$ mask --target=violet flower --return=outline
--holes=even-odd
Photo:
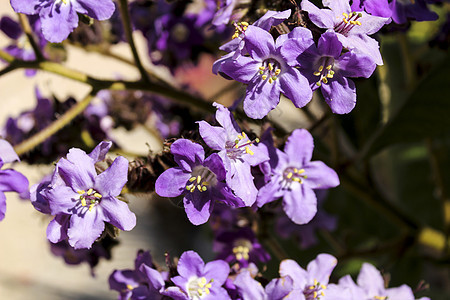
[[[259,190],[257,201],[257,205],[260,207],[281,197],[283,198],[283,208],[288,217],[296,224],[306,224],[314,217],[317,211],[317,201],[314,189],[327,189],[339,185],[339,179],[335,171],[330,168],[320,161],[311,161],[314,146],[311,134],[306,129],[297,129],[292,132],[285,145],[284,152],[278,151],[278,162],[276,167],[272,171],[272,176],[270,181]]]
[[[255,26],[249,25],[246,31],[245,40],[245,47],[251,56],[240,56],[236,59],[224,61],[221,67],[221,71],[230,77],[238,81],[248,84],[244,101],[244,111],[250,117],[256,119],[260,119],[267,115],[267,113],[276,107],[280,99],[280,93],[282,93],[292,101],[296,107],[303,107],[312,99],[312,92],[306,79],[295,67],[298,63],[293,56],[285,57],[286,51],[283,51],[284,43],[287,39],[281,36],[275,42],[271,34],[263,29]],[[297,33],[306,37],[311,35],[308,29],[298,28]],[[307,45],[300,49],[306,49]]]
[[[405,284],[395,288],[386,288],[385,282],[380,272],[372,265],[368,263],[363,263],[357,279],[357,285],[348,274],[339,280],[339,285],[343,287],[348,288],[351,292],[352,297],[348,298],[353,300],[366,299],[390,299],[413,300],[415,299],[412,289]]]
[[[402,24],[407,23],[408,19],[412,19],[418,21],[432,21],[438,19],[438,15],[434,12],[429,10],[425,0],[417,0],[413,1],[409,0],[393,0],[390,4],[390,8],[392,11],[392,18],[394,22],[398,24]]]
[[[226,108],[220,104],[214,103],[213,105],[217,108],[216,117],[217,121],[222,127],[212,126],[204,121],[198,122],[200,134],[207,145],[214,150],[219,151],[218,155],[220,156],[224,164],[226,171],[226,181],[229,186],[235,193],[239,197],[243,200],[246,206],[250,206],[254,204],[258,192],[253,182],[253,177],[251,173],[251,167],[256,166],[269,159],[265,145],[255,145],[254,141],[258,142],[258,139],[251,141],[236,123],[231,112]]]
[[[301,5],[302,10],[307,11],[311,20],[316,26],[334,31],[342,45],[352,51],[361,53],[371,57],[374,62],[378,65],[382,65],[383,63],[379,48],[378,41],[368,36],[375,33],[384,25],[390,22],[390,18],[386,18],[375,16],[368,14],[364,11],[357,12],[353,12],[351,8],[348,0],[322,0],[323,5],[331,9],[320,9],[307,0],[302,0]]]
[[[88,15],[90,17],[99,20],[105,20],[110,18],[114,12],[115,8],[113,1],[109,0],[10,0],[11,5],[15,12],[30,15],[38,15],[42,23],[42,32],[46,40],[55,43],[59,43],[66,39],[71,32],[78,26],[79,19],[77,13]]]
[[[218,154],[214,153],[205,159],[205,154],[202,146],[186,139],[179,139],[172,144],[171,151],[179,167],[170,168],[162,173],[155,182],[155,190],[158,195],[164,197],[176,197],[184,194],[183,200],[186,213],[191,223],[195,225],[199,225],[207,222],[213,209],[215,202],[218,201],[234,207],[241,207],[245,205],[241,199],[235,196],[227,185],[223,182],[226,177],[226,173],[224,165]]]
[[[97,174],[94,164],[104,158],[112,143],[101,142],[89,155],[82,150],[75,148],[70,149],[67,158],[60,159],[53,174],[51,184],[39,193],[48,201],[50,213],[55,216],[47,228],[47,238],[54,243],[59,242],[67,237],[70,245],[76,249],[90,248],[94,242],[102,233],[105,227],[105,221],[122,230],[131,230],[136,224],[136,216],[129,209],[126,203],[115,198],[121,193],[123,187],[127,181],[128,169],[128,162],[125,158],[120,156],[116,158],[110,167],[101,174]]]
[[[6,211],[6,197],[4,192],[10,192],[12,191],[21,194],[27,193],[29,183],[26,177],[22,174],[12,169],[6,169],[4,170],[0,170],[0,222],[4,219]],[[19,158],[15,152],[13,148],[6,140],[0,139],[0,168],[2,168],[5,163],[10,163],[14,161],[19,161]]]
[[[222,286],[225,282],[230,272],[230,267],[225,261],[219,260],[212,261],[205,264],[201,257],[195,251],[186,251],[180,257],[177,268],[179,275],[171,278],[176,287],[169,287],[161,294],[163,294],[177,300],[200,299],[204,300],[219,299],[230,299],[230,297],[226,291]]]
[[[280,276],[283,278],[290,277],[293,281],[292,289],[284,299],[309,300],[348,300],[350,295],[348,290],[340,286],[333,284],[329,284],[329,279],[332,272],[337,263],[336,258],[328,254],[319,254],[314,260],[309,263],[306,270],[302,268],[294,261],[289,259],[283,260],[280,264]]]
[[[299,53],[297,57],[300,67],[300,71],[308,80],[313,91],[320,87],[325,100],[333,112],[339,114],[349,113],[356,106],[356,88],[354,82],[346,77],[370,77],[377,65],[368,56],[352,52],[347,52],[341,55],[343,48],[341,43],[336,33],[332,32],[325,32],[319,39],[317,48],[313,43],[306,51]],[[287,58],[290,55],[297,55],[296,51],[303,42],[302,40],[292,39],[285,43],[284,51]]]

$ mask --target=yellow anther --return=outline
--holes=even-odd
[[[132,290],[135,288],[129,284],[126,285],[126,286],[128,290]]]
[[[249,27],[245,26],[241,29],[243,29],[243,31],[247,30],[248,28]]]
[[[322,285],[319,286],[324,290],[328,287],[327,286],[322,284]]]
[[[383,300],[387,299],[387,296],[375,296],[374,298],[378,300]]]
[[[102,198],[102,195],[100,193],[96,192],[95,194],[94,192],[94,196],[97,198]]]
[[[296,173],[301,174],[305,172],[305,170],[303,169],[299,169],[301,170],[296,171]]]
[[[275,75],[279,75],[281,73],[281,69],[277,69],[275,72]]]
[[[315,278],[314,280],[314,286],[317,286],[318,284],[318,282]]]
[[[86,192],[84,190],[80,190],[76,192],[79,194],[83,194]]]
[[[261,71],[265,70],[265,67],[264,66],[260,66],[259,69],[259,70],[263,70]]]
[[[239,141],[240,139],[241,141],[244,137],[240,134],[238,136]]]
[[[250,149],[247,145],[245,148],[245,151],[247,154],[254,155],[254,152],[251,150]]]
[[[289,179],[291,179],[293,175],[292,171],[291,173],[290,171],[286,177]]]
[[[321,293],[320,293],[323,298],[324,296],[324,292],[322,290]]]
[[[354,22],[357,24],[355,25],[361,26],[361,22],[359,21]]]
[[[205,288],[209,289],[210,288],[212,287],[211,283],[207,283],[205,286]]]
[[[202,187],[199,185],[197,185],[198,190],[201,192],[202,192]]]
[[[92,210],[95,205],[96,204],[90,204],[89,207],[89,211],[93,211]]]
[[[93,191],[93,190],[91,187],[87,192],[88,195],[91,195]]]
[[[301,179],[296,177],[293,177],[292,180],[296,182],[300,182],[301,184]]]
[[[274,69],[272,64],[270,62],[268,65],[269,70],[272,71]]]
[[[349,17],[347,13],[344,12],[343,15],[346,19],[347,18]]]
[[[192,186],[192,188],[190,190],[191,193],[193,193],[195,189],[195,186]]]
[[[240,22],[241,25],[245,26],[249,26],[249,23],[244,21],[245,22]]]
[[[332,74],[327,74],[326,77],[328,78],[332,78],[335,76]]]
[[[328,83],[328,79],[325,77],[323,77],[322,80],[326,85]]]
[[[260,141],[259,138],[256,138],[255,141],[257,143],[261,142]]]
[[[243,132],[241,133],[243,138],[246,138],[246,136],[245,132]]]
[[[203,293],[203,290],[200,288],[198,289],[197,290],[198,293],[201,297]]]
[[[200,278],[199,286],[202,287],[204,287],[207,282],[206,278],[205,277],[201,277],[203,278]]]
[[[201,189],[203,192],[207,190],[207,187],[206,186],[202,186]]]
[[[83,197],[81,200],[81,204],[84,208],[87,204],[86,203],[86,201]]]
[[[315,286],[309,286],[310,291],[311,290],[315,288]]]
[[[293,169],[294,173],[297,173],[299,171],[297,170],[299,169],[295,168]]]
[[[259,71],[259,74],[262,75],[264,74],[264,71]]]
[[[317,298],[317,294],[319,294],[315,291],[314,290],[313,297],[314,299]]]
[[[201,176],[199,175],[197,178],[197,184],[200,184],[201,180]]]
[[[263,75],[262,78],[264,80],[266,80],[268,76],[267,75]]]
[[[322,72],[324,68],[322,64],[320,67],[319,65],[318,71],[321,72]]]
[[[335,73],[332,69],[331,71],[330,69],[329,74],[334,75]]]
[[[202,185],[208,186],[210,184],[206,181],[202,182]]]
[[[313,75],[318,76],[322,75],[321,74],[321,72],[317,71],[313,73]]]
[[[316,85],[320,87],[321,86],[321,82],[319,81],[320,82],[316,82]]]
[[[189,182],[192,182],[196,180],[196,177],[191,177],[189,180]]]
[[[350,24],[355,25],[356,25],[356,22],[352,20],[351,22],[350,20]]]
[[[274,80],[271,78],[273,77],[269,78],[268,82],[270,83],[268,84],[272,84]]]
[[[332,66],[333,65],[329,65],[325,68],[328,70],[331,70]]]
[[[205,292],[207,295],[210,294],[210,290],[209,289],[205,289]]]
[[[343,21],[344,23],[348,24],[350,22],[348,20],[344,18]]]
[[[232,39],[236,39],[235,38],[239,37],[239,33],[237,32],[233,34]]]

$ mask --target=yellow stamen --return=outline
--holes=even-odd
[[[245,22],[241,22],[240,21],[241,25],[245,26],[249,26],[249,23],[244,21]]]
[[[203,192],[207,190],[207,187],[206,186],[202,186],[201,189]]]
[[[82,198],[81,200],[81,204],[84,208],[87,204],[86,203],[86,199]]]
[[[323,66],[322,64],[321,67],[320,65],[318,70],[320,71],[318,72],[322,72],[324,67]]]
[[[199,175],[197,178],[197,184],[200,184],[201,180],[201,176]]]
[[[267,75],[263,75],[262,78],[264,80],[266,80],[267,79]]]
[[[273,66],[270,62],[268,65],[269,70],[272,71],[273,70]]]
[[[96,192],[95,194],[94,192],[94,196],[97,198],[102,198],[102,195],[100,193]]]
[[[94,189],[90,188],[87,193],[89,195],[91,195],[93,191],[93,190]]]
[[[245,148],[245,151],[247,154],[254,155],[254,152],[251,150],[250,149],[247,145]]]
[[[275,75],[279,75],[281,73],[281,69],[277,69],[275,72]]]
[[[328,70],[331,70],[332,66],[333,65],[329,65],[325,68]]]
[[[272,76],[271,79],[270,77],[268,81],[270,85],[271,83],[272,85],[273,81]]]
[[[86,192],[84,190],[80,190],[76,192],[79,194],[83,194]]]
[[[189,180],[189,182],[192,182],[196,180],[196,177],[191,177]]]
[[[313,73],[313,75],[318,76],[322,75],[321,74],[321,72],[317,71]]]
[[[89,207],[89,211],[92,211],[93,207],[94,209],[95,204],[90,204]]]
[[[289,175],[285,176],[289,179],[291,179],[293,175],[293,173],[291,172],[287,174]]]
[[[347,13],[344,12],[343,15],[346,19],[347,18],[349,17]]]
[[[322,80],[326,85],[328,83],[328,79],[325,77],[323,77]]]

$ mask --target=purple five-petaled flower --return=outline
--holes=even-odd
[[[245,33],[245,47],[250,56],[240,56],[234,59],[224,61],[221,66],[220,70],[228,76],[238,81],[248,84],[244,101],[244,111],[250,117],[256,119],[260,119],[267,115],[269,111],[275,108],[279,102],[280,98],[280,93],[282,93],[292,101],[296,107],[303,107],[312,99],[312,92],[307,80],[296,67],[298,63],[294,56],[285,57],[283,49],[284,43],[288,39],[282,36],[275,41],[270,33],[265,30],[255,26],[249,25]],[[298,32],[306,35],[310,35],[309,30],[299,27]]]
[[[71,32],[78,26],[78,13],[87,15],[92,18],[99,20],[105,20],[111,17],[115,10],[115,6],[112,0],[10,0],[11,4],[15,12],[30,15],[39,15],[42,23],[42,32],[46,40],[55,43],[59,43],[66,39]]]
[[[177,268],[179,275],[170,279],[175,283],[176,287],[169,287],[162,293],[177,300],[200,299],[204,300],[219,299],[230,299],[230,297],[226,291],[222,286],[225,282],[230,272],[230,267],[225,261],[219,260],[212,261],[205,264],[201,257],[195,251],[186,251],[180,257]]]
[[[234,195],[229,187],[223,182],[226,177],[226,173],[224,165],[219,155],[214,153],[205,159],[205,153],[202,146],[186,139],[179,139],[172,144],[171,151],[179,167],[170,168],[162,173],[155,182],[155,190],[158,195],[164,197],[176,197],[184,194],[183,200],[186,213],[192,224],[199,225],[207,222],[213,209],[215,202],[220,201],[230,206],[241,207],[245,205],[243,201]]]
[[[97,175],[95,163],[103,159],[112,144],[111,142],[101,142],[89,155],[77,148],[71,148],[66,158],[61,158],[56,165],[50,184],[39,192],[48,203],[48,210],[55,218],[50,223],[47,229],[47,237],[51,242],[56,243],[68,238],[69,244],[76,249],[90,248],[96,239],[100,237],[105,227],[105,221],[122,230],[131,230],[136,224],[136,216],[129,209],[126,203],[115,198],[121,193],[123,187],[127,181],[128,169],[128,162],[125,158],[120,156],[115,159],[111,166],[102,173]]]
[[[8,192],[12,191],[17,193],[22,194],[27,192],[29,183],[26,177],[22,174],[14,170],[10,169],[0,170],[0,221],[4,220],[6,209],[6,197],[3,192]],[[4,163],[10,163],[14,161],[19,161],[19,158],[15,152],[12,146],[6,140],[0,139],[0,169]]]
[[[257,201],[257,205],[260,207],[279,198],[283,197],[283,208],[288,217],[296,224],[306,224],[314,217],[317,211],[317,200],[314,189],[327,189],[339,185],[339,179],[335,171],[327,166],[322,161],[311,161],[314,146],[311,134],[306,129],[295,129],[287,141],[283,152],[278,149],[278,162],[276,166],[272,171],[271,179],[259,191]]]
[[[229,110],[220,104],[214,103],[213,105],[217,107],[216,118],[221,127],[213,126],[204,121],[198,122],[200,134],[207,145],[214,150],[219,150],[218,155],[222,158],[226,171],[226,181],[235,194],[243,200],[247,207],[254,204],[258,192],[254,184],[251,172],[251,167],[258,165],[263,162],[269,160],[266,147],[263,145],[255,145],[254,141],[250,140],[245,133],[240,130]]]
[[[301,9],[307,11],[311,20],[316,26],[333,31],[337,34],[338,38],[342,45],[352,51],[361,53],[371,57],[375,64],[382,65],[383,61],[379,49],[378,41],[368,36],[375,33],[384,25],[390,22],[390,18],[385,18],[371,15],[363,11],[353,12],[351,8],[348,0],[323,0],[323,5],[331,9],[320,9],[307,0],[302,0]]]
[[[346,77],[370,77],[376,67],[376,65],[371,58],[365,55],[353,52],[347,52],[341,55],[343,49],[342,44],[338,38],[337,34],[333,32],[326,32],[320,37],[317,48],[311,38],[310,42],[311,46],[306,50],[300,53],[299,47],[306,41],[298,39],[292,39],[286,42],[284,50],[286,56],[298,54],[297,59],[300,66],[300,71],[308,80],[313,91],[320,88],[325,100],[333,112],[339,114],[349,113],[356,106],[356,88],[354,82]]]

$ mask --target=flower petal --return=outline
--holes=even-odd
[[[124,185],[128,179],[128,160],[122,156],[118,156],[114,161],[109,168],[100,174],[95,178],[94,186],[93,186],[95,190],[104,196],[116,196],[120,194]]]
[[[291,134],[288,139],[285,145],[284,152],[286,153],[290,163],[297,164],[297,168],[301,168],[311,160],[314,147],[314,141],[312,135],[305,129],[295,129]]]
[[[83,151],[80,149],[72,148],[67,155],[67,159],[61,158],[57,164],[58,168],[59,174],[67,185],[71,187],[75,192],[82,190],[88,189],[93,187],[95,177],[97,176],[93,160]]]
[[[70,1],[66,4],[61,1],[57,3],[52,3],[50,8],[46,9],[42,9],[39,14],[42,24],[42,32],[46,40],[47,40],[53,43],[59,43],[66,39],[71,32],[78,26],[78,16],[73,6],[74,1]]]
[[[305,185],[312,189],[326,189],[338,186],[340,182],[338,176],[336,172],[321,161],[313,161],[303,166],[303,168],[307,177],[304,181]]]
[[[216,261],[211,261],[206,264],[203,271],[203,276],[208,280],[213,279],[216,286],[221,286],[226,280],[230,272],[230,268],[227,262],[226,262],[222,260],[214,260]]]
[[[312,91],[310,87],[307,79],[301,74],[299,70],[291,68],[280,76],[280,82],[281,92],[294,103],[295,106],[299,108],[303,107],[311,101],[312,97]]]
[[[23,193],[27,191],[28,189],[29,183],[26,177],[22,174],[14,170],[10,169],[5,169],[7,170],[0,170],[0,191],[4,192],[9,191],[13,191],[19,193]]]
[[[136,223],[136,217],[134,213],[130,211],[129,206],[124,202],[119,200],[114,197],[108,196],[110,197],[103,197],[99,205],[102,207],[104,216],[106,222],[110,223],[121,230],[129,231],[135,227]]]
[[[0,161],[2,161],[4,163],[9,163],[14,161],[18,161],[20,160],[18,156],[14,150],[11,144],[5,140],[1,139],[0,140]]]
[[[243,105],[245,113],[251,118],[256,119],[261,119],[269,113],[273,109],[277,106],[280,100],[280,81],[276,79],[273,83],[269,83],[268,80],[262,81],[259,76],[252,81],[247,88],[246,96],[244,100],[244,105]]]
[[[71,215],[67,215],[62,214],[55,216],[55,217],[49,224],[46,231],[47,238],[50,242],[55,243],[61,242],[63,240],[67,239],[67,232],[69,224],[70,216]]]
[[[308,12],[308,15],[311,21],[316,25],[321,28],[334,28],[334,19],[335,15],[331,10],[327,9],[320,9],[310,2],[311,1],[306,0],[302,0],[301,5],[301,9]]]
[[[68,230],[69,244],[75,249],[90,248],[97,238],[99,238],[103,231],[105,226],[104,221],[104,217],[102,211],[102,209],[97,206],[91,211],[87,211],[83,214],[79,215],[77,214],[73,214],[70,219],[70,225]]]
[[[110,141],[103,141],[99,143],[88,155],[95,163],[101,161],[105,159],[105,157],[112,145],[112,142]]]
[[[335,73],[333,80],[329,80],[327,84],[321,84],[321,90],[325,100],[330,107],[333,113],[340,114],[344,114],[348,113],[353,110],[356,104],[356,89],[355,85],[353,81],[344,77],[339,73]]]
[[[221,150],[225,149],[225,145],[227,140],[227,135],[225,129],[221,127],[213,126],[204,121],[200,121],[198,122],[197,122],[199,126],[199,131],[201,136],[207,145],[214,150],[220,151]]]
[[[71,214],[73,209],[76,205],[79,200],[80,196],[79,194],[73,191],[74,190],[67,186],[59,186],[52,188],[48,189],[44,189],[41,194],[48,202],[49,207],[52,215],[61,214],[59,213]]]
[[[265,30],[261,28],[254,26],[250,25],[246,31],[244,41],[245,39],[245,46],[251,57],[254,59],[261,61],[268,57],[275,50],[275,46],[273,38],[271,34]]]
[[[186,214],[190,222],[195,225],[199,225],[203,224],[207,222],[210,216],[213,206],[211,196],[206,192],[202,193],[195,191],[192,193],[187,193],[183,200]]]
[[[11,5],[15,12],[30,15],[34,15],[39,13],[39,8],[42,2],[42,0],[10,0]]]
[[[199,277],[203,276],[204,270],[205,265],[203,260],[196,251],[187,251],[182,254],[178,262],[177,269],[178,273],[183,277],[188,279],[190,277],[195,276]]]
[[[171,146],[171,153],[174,155],[174,159],[180,167],[189,172],[192,172],[192,167],[198,164],[203,162],[205,154],[204,150],[202,146],[187,139],[177,139]]]
[[[283,208],[286,214],[294,223],[299,224],[305,224],[312,220],[315,215],[317,211],[317,203],[316,196],[312,189],[308,187],[303,184],[293,184],[291,190],[285,193],[283,199]]]
[[[78,0],[74,1],[74,5],[77,12],[88,15],[88,16],[98,20],[105,20],[110,18],[115,11],[115,7],[114,3],[110,0],[94,0],[96,1],[88,0]]]
[[[316,258],[308,264],[307,269],[308,274],[311,281],[317,280],[321,284],[327,285],[329,281],[330,276],[338,261],[334,256],[327,254],[319,254]]]
[[[186,172],[180,168],[176,167],[175,168],[171,168],[163,172],[157,179],[155,185],[155,191],[159,196],[164,197],[176,197],[181,195],[185,189],[187,182],[191,177],[191,174]]]

